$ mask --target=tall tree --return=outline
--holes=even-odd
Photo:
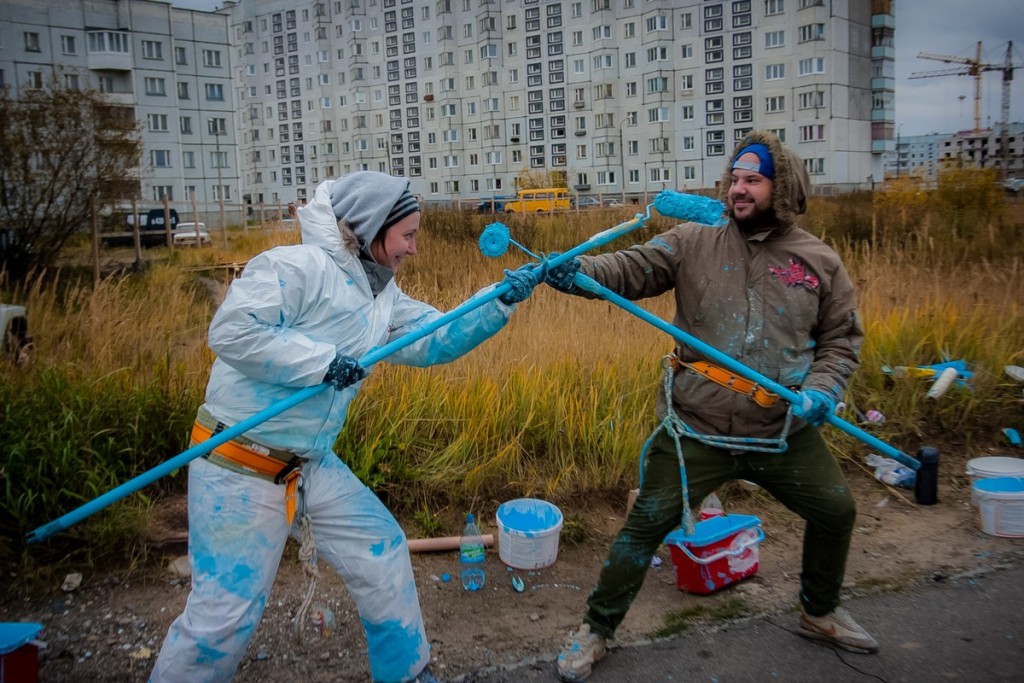
[[[52,265],[70,236],[89,227],[91,207],[102,207],[116,200],[129,198],[137,194],[141,136],[133,108],[116,104],[97,91],[66,88],[55,73],[47,87],[14,93],[7,87],[0,89],[0,270],[13,280],[20,280],[29,272]]]

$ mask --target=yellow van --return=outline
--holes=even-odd
[[[525,213],[532,212],[548,212],[558,210],[570,210],[570,195],[567,188],[539,188],[537,189],[526,189],[518,191],[515,199],[508,201],[505,205],[505,211],[510,213],[515,212]]]

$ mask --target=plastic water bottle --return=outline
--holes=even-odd
[[[926,398],[934,400],[942,397],[948,390],[958,376],[958,371],[954,367],[950,367],[943,370],[942,372],[934,382],[926,394]]]
[[[479,528],[472,513],[467,513],[466,522],[460,541],[460,552],[461,578],[464,589],[468,591],[477,591],[484,587],[485,579],[484,561],[485,557],[485,548],[482,536]]]
[[[725,515],[723,506],[717,495],[713,492],[706,497],[702,502],[700,509],[700,516],[702,521],[715,517]]]

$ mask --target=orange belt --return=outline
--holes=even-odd
[[[780,398],[777,394],[767,391],[754,382],[734,374],[725,369],[705,361],[686,362],[679,360],[677,356],[672,355],[673,363],[677,368],[682,367],[691,369],[702,376],[723,387],[745,395],[761,407],[770,408],[774,406]]]
[[[246,445],[230,440],[213,449],[206,457],[212,462],[220,464],[229,463],[242,469],[247,473],[285,486],[286,517],[288,525],[292,523],[297,506],[297,488],[302,466],[306,459],[295,456],[286,462],[258,451],[255,444]],[[197,422],[193,426],[191,437],[194,444],[208,440],[213,434],[213,430]]]

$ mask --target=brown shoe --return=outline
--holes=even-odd
[[[838,607],[832,613],[819,617],[815,617],[803,612],[800,619],[800,635],[811,639],[820,640],[832,643],[845,650],[861,654],[869,654],[877,652],[879,648],[878,642],[853,620],[845,609]]]
[[[589,624],[583,624],[578,630],[570,634],[570,638],[557,658],[557,671],[559,679],[566,682],[575,683],[586,680],[592,674],[592,665],[606,655],[606,641],[604,637],[591,633]]]

